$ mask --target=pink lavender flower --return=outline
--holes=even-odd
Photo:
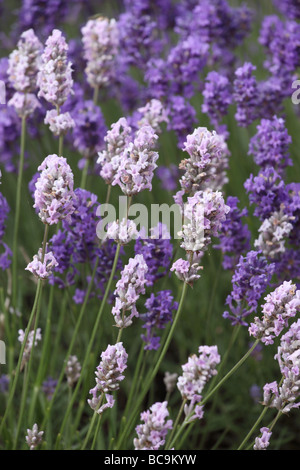
[[[60,30],[54,29],[52,33],[48,38],[46,42],[44,51],[42,55],[42,64],[39,72],[37,81],[39,89],[38,96],[43,98],[55,107],[61,107],[64,103],[69,95],[72,91],[73,82],[72,75],[72,66],[67,57],[68,47],[65,39]]]
[[[285,281],[271,293],[264,297],[266,301],[262,307],[263,315],[262,319],[255,317],[249,328],[249,334],[260,340],[267,345],[273,344],[275,337],[279,336],[283,329],[288,326],[288,320],[296,315],[300,309],[300,291],[296,289],[296,285],[292,284],[292,281]]]
[[[64,135],[70,130],[74,128],[75,123],[69,112],[62,113],[58,113],[56,109],[52,109],[47,111],[45,118],[44,123],[49,125],[50,130],[53,134],[57,136]]]
[[[100,174],[107,184],[111,184],[115,178],[119,165],[120,159],[125,149],[130,142],[132,133],[132,130],[127,121],[126,118],[122,117],[116,123],[112,124],[111,129],[107,133],[104,139],[106,145],[106,149],[98,153],[98,158],[97,163],[101,165],[101,169]]]
[[[262,433],[261,437],[256,437],[255,439],[255,443],[253,449],[256,450],[266,450],[266,449],[269,445],[269,443],[272,433],[269,428],[265,427],[263,427],[260,429],[261,435]]]
[[[8,76],[10,83],[16,91],[24,93],[33,93],[37,87],[37,76],[40,63],[42,49],[42,45],[32,29],[29,29],[21,34],[19,42],[18,40],[17,48],[9,55]]]
[[[114,403],[113,397],[109,393],[119,390],[119,383],[126,377],[122,374],[127,367],[127,360],[128,356],[123,346],[122,341],[114,345],[109,345],[105,351],[101,355],[101,360],[96,369],[95,376],[96,374],[96,386],[90,390],[90,394],[92,394],[92,398],[88,400],[88,403],[93,410],[99,414],[100,414],[108,407],[112,407]],[[100,406],[101,401],[104,393],[107,401],[104,405]]]
[[[30,449],[31,450],[33,450],[37,448],[42,442],[44,431],[40,431],[38,430],[38,426],[35,422],[32,429],[27,429],[27,434],[25,438],[26,442]]]
[[[167,419],[169,415],[166,401],[162,402],[158,402],[152,405],[149,410],[141,413],[140,417],[144,424],[137,425],[136,430],[137,436],[133,442],[135,450],[157,450],[165,444],[165,439],[168,432],[173,427],[173,422],[171,419]]]
[[[34,254],[33,261],[29,263],[25,269],[29,271],[36,277],[40,279],[48,279],[58,265],[58,263],[55,258],[52,252],[46,252],[42,260],[42,250],[41,248],[36,256]]]
[[[34,94],[32,93],[27,93],[27,94],[19,92],[16,92],[8,102],[8,106],[14,107],[15,110],[19,117],[25,117],[29,116],[34,113],[35,110],[41,106],[38,100]]]
[[[218,134],[214,131],[210,132],[207,128],[201,127],[197,127],[193,133],[187,136],[183,149],[189,154],[189,158],[185,159],[180,163],[179,168],[184,171],[184,175],[181,177],[180,182],[181,187],[187,194],[192,195],[198,191],[208,188],[212,190],[221,190],[226,182],[228,181],[226,173],[228,166],[228,161],[229,151],[223,136]]]
[[[46,380],[43,381],[42,386],[42,390],[45,394],[46,398],[50,401],[55,391],[58,382],[59,381],[49,376]]]
[[[138,254],[134,258],[130,258],[128,264],[126,265],[121,273],[121,279],[116,283],[116,288],[114,293],[116,297],[114,306],[112,311],[115,321],[115,325],[119,328],[125,328],[131,325],[133,317],[138,317],[139,315],[136,307],[136,303],[139,298],[139,296],[145,292],[146,276],[148,269],[147,265],[142,255]]]
[[[145,106],[138,109],[138,113],[142,114],[138,122],[139,127],[143,127],[145,125],[149,125],[153,128],[156,133],[161,133],[161,123],[165,122],[166,123],[168,122],[168,118],[167,113],[165,107],[160,100],[156,99],[151,99]]]
[[[179,259],[175,261],[170,269],[171,273],[172,272],[174,271],[179,280],[183,281],[188,284],[192,286],[194,282],[200,278],[200,274],[197,272],[203,268],[199,265],[198,260],[196,262],[192,262],[192,264],[190,261],[179,258]]]
[[[36,331],[32,330],[28,334],[22,359],[22,363],[25,364],[29,360],[31,352],[33,346],[37,346],[38,342],[42,340],[41,329],[37,327]],[[26,332],[24,330],[20,329],[18,331],[18,341],[23,344],[25,337]]]
[[[74,193],[73,190],[73,173],[65,158],[53,154],[46,157],[42,164],[37,168],[41,173],[35,184],[35,192],[34,194],[35,202],[33,207],[39,211],[39,216],[43,223],[51,225],[55,224],[64,219],[69,220],[74,209],[73,202]]]
[[[114,179],[112,183],[113,186],[118,184],[125,195],[131,196],[138,193],[143,190],[147,189],[152,190],[152,185],[153,173],[156,167],[157,167],[156,162],[158,158],[158,153],[155,149],[156,140],[158,137],[154,130],[151,126],[147,125],[138,129],[133,141],[126,146],[120,159],[118,168]]]
[[[205,386],[210,379],[212,377],[217,374],[216,366],[220,363],[221,358],[218,352],[217,346],[200,346],[198,350],[199,356],[195,354],[189,357],[188,362],[182,366],[183,374],[178,378],[177,385],[183,399],[191,401],[193,400],[195,395],[200,396]]]
[[[107,86],[115,76],[116,61],[116,57],[118,53],[119,37],[117,24],[115,20],[101,17],[89,20],[81,30],[82,34],[82,40],[84,48],[84,57],[87,63],[85,71],[88,82],[92,88]]]
[[[258,86],[256,78],[252,73],[257,69],[253,64],[246,62],[235,71],[235,79],[233,83],[233,96],[234,100],[237,105],[237,109],[235,117],[240,126],[244,127],[252,123],[258,117],[258,99],[259,95],[258,90]]]

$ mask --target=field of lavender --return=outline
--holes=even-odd
[[[300,109],[300,5],[298,0],[102,0],[0,1],[1,54],[0,58],[0,450],[158,450],[162,451],[237,450],[300,450],[300,359]]]

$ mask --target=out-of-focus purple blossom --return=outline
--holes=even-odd
[[[203,99],[202,112],[208,114],[211,123],[218,131],[223,118],[227,114],[229,106],[232,101],[232,94],[231,85],[229,80],[227,76],[215,71],[210,71],[206,77],[205,86],[203,92]]]
[[[53,275],[50,279],[50,283],[56,283],[62,288],[73,285],[81,286],[81,289],[77,288],[74,299],[77,303],[82,303],[86,293],[86,287],[84,283],[89,283],[90,279],[89,275],[83,280],[81,276],[81,265],[88,265],[90,273],[94,270],[96,261],[98,259],[98,265],[95,276],[94,283],[91,293],[91,297],[96,295],[100,300],[104,293],[106,284],[111,272],[116,249],[116,244],[110,240],[105,241],[99,248],[99,241],[97,237],[97,225],[100,219],[97,215],[97,210],[99,206],[96,195],[86,190],[78,188],[74,191],[74,200],[73,198],[74,211],[71,216],[70,221],[63,220],[62,227],[51,239],[49,243],[55,257],[59,263]],[[117,269],[120,269],[122,264],[120,259],[117,264]]]
[[[181,187],[187,194],[192,195],[201,190],[208,188],[214,191],[221,190],[228,180],[226,172],[228,165],[229,150],[223,136],[219,135],[214,131],[210,132],[207,128],[199,127],[186,137],[186,141],[182,149],[189,154],[189,158],[183,159],[178,167],[185,172],[180,180]]]
[[[296,290],[296,285],[292,284],[292,281],[285,281],[272,292],[265,297],[265,302],[262,307],[263,315],[261,319],[259,317],[255,317],[249,328],[249,334],[257,339],[261,340],[264,344],[268,345],[273,344],[275,337],[279,336],[283,329],[288,326],[288,320],[293,317],[299,312],[300,306],[300,291]]]
[[[106,146],[104,150],[98,153],[98,158],[97,162],[101,167],[100,174],[107,184],[112,184],[118,170],[120,160],[125,149],[129,145],[131,138],[132,130],[127,121],[126,118],[122,117],[115,124],[114,122],[104,138],[105,144]]]
[[[45,394],[48,401],[49,400],[50,401],[53,395],[57,385],[58,381],[52,377],[48,377],[42,384],[42,390]]]
[[[287,17],[292,19],[299,20],[300,18],[300,6],[298,0],[273,0],[273,2],[276,8],[282,13],[284,17]]]
[[[262,119],[260,123],[257,127],[257,133],[251,138],[249,146],[249,154],[253,154],[255,163],[260,166],[261,170],[269,166],[275,169],[280,174],[287,166],[292,165],[292,161],[289,155],[289,146],[292,141],[291,137],[286,129],[284,119],[275,116],[271,119]]]
[[[39,212],[39,216],[43,223],[51,225],[56,224],[62,219],[70,220],[71,215],[74,210],[73,201],[74,194],[73,187],[73,173],[65,158],[53,154],[46,157],[43,162],[38,168],[41,173],[35,184],[36,189],[34,195],[35,201],[34,206]]]
[[[107,408],[113,406],[114,402],[113,396],[109,393],[119,390],[120,382],[126,377],[122,374],[127,367],[127,360],[128,356],[122,342],[120,342],[114,345],[108,345],[107,349],[101,354],[101,360],[96,369],[95,375],[96,377],[96,384],[94,388],[89,391],[93,398],[88,399],[88,404],[96,413],[100,414]],[[105,393],[106,403],[101,406],[101,402]]]
[[[169,430],[172,429],[173,423],[172,419],[167,419],[169,415],[167,407],[167,401],[162,402],[157,402],[152,405],[150,409],[141,413],[140,418],[145,424],[139,424],[136,428],[137,437],[134,439],[133,443],[136,450],[157,450],[165,444],[165,439]]]
[[[289,201],[288,189],[281,177],[272,167],[266,167],[265,169],[259,172],[257,176],[253,176],[253,173],[246,181],[244,186],[249,196],[249,200],[251,204],[255,205],[254,214],[257,217],[262,221],[270,217],[274,211],[278,211],[282,208],[288,207]]]
[[[24,93],[33,93],[37,87],[37,76],[40,65],[42,48],[42,45],[32,29],[23,32],[18,42],[17,47],[9,56],[8,73],[8,78],[10,83],[16,91]]]
[[[80,99],[71,112],[71,115],[74,121],[74,127],[71,138],[72,140],[72,144],[84,157],[83,161],[88,158],[95,159],[97,158],[97,154],[104,148],[104,139],[107,131],[107,127],[100,107],[96,105],[91,100],[81,101]]]
[[[9,389],[9,384],[10,380],[8,375],[4,374],[3,373],[0,377],[0,393],[7,393]]]
[[[177,189],[180,175],[180,171],[177,165],[173,164],[171,164],[168,166],[160,165],[156,170],[156,176],[159,178],[160,182],[162,188],[170,192],[172,192],[176,190]]]
[[[230,320],[232,325],[239,324],[247,326],[247,324],[244,319],[251,313],[256,311],[258,306],[258,302],[268,286],[274,272],[275,266],[273,263],[269,264],[264,256],[263,257],[259,251],[250,251],[245,256],[241,256],[232,277],[232,290],[226,299],[226,304],[229,308],[229,310],[224,312],[223,317]]]
[[[84,57],[86,61],[86,66],[85,71],[88,82],[92,88],[105,87],[115,78],[116,56],[118,54],[119,42],[119,28],[115,19],[111,19],[100,17],[90,20],[81,28],[82,36],[82,40],[84,48]]]
[[[196,117],[196,110],[187,99],[179,95],[175,95],[168,98],[167,105],[167,112],[169,119],[167,129],[174,132],[177,138],[177,144],[180,149],[182,149],[187,135],[192,132],[195,123],[197,122]]]
[[[183,399],[192,401],[196,395],[201,397],[201,394],[205,386],[211,378],[217,374],[216,366],[220,363],[221,358],[218,352],[217,346],[200,346],[198,350],[199,356],[195,354],[189,357],[188,362],[182,366],[183,374],[178,378],[177,385]]]
[[[223,268],[233,270],[237,264],[241,255],[245,254],[250,248],[251,233],[247,225],[242,223],[242,218],[248,216],[248,211],[244,207],[241,211],[238,207],[239,201],[237,197],[229,196],[226,201],[226,205],[230,206],[230,210],[225,219],[220,230],[218,238],[220,243],[213,248],[221,249],[223,256]]]
[[[5,197],[0,192],[0,251],[0,269],[4,270],[8,269],[11,263],[11,259],[12,253],[10,249],[6,243],[4,243],[3,239],[5,234],[6,226],[6,220],[8,216],[10,210],[9,206]],[[0,172],[0,179],[1,177],[1,170]]]
[[[157,57],[159,58],[151,58],[147,64],[146,63],[146,68],[144,78],[148,85],[149,91],[150,96],[157,99],[161,99],[168,95],[169,85],[169,76],[167,70],[166,62],[164,59]]]
[[[41,248],[36,256],[34,254],[33,261],[29,263],[25,269],[29,271],[36,277],[44,280],[49,278],[52,274],[54,270],[58,265],[58,263],[54,256],[52,252],[46,252],[43,257],[42,249]]]
[[[126,328],[132,324],[133,318],[139,316],[136,306],[136,304],[141,294],[145,294],[146,275],[148,268],[142,254],[137,254],[134,258],[130,258],[127,264],[121,272],[121,276],[116,285],[115,293],[115,304],[112,310],[112,315],[114,316],[115,324],[118,328]]]
[[[119,185],[123,193],[128,196],[134,195],[146,189],[152,190],[153,172],[157,166],[156,162],[158,158],[158,153],[156,150],[156,141],[158,137],[154,130],[151,126],[147,125],[138,129],[133,140],[125,148],[120,160],[112,185]]]
[[[261,401],[262,395],[262,391],[261,387],[255,384],[253,384],[250,388],[249,395],[250,393],[250,396],[254,402],[255,403],[260,403]]]
[[[178,303],[174,301],[171,291],[165,290],[164,291],[160,291],[156,294],[152,293],[145,303],[147,311],[145,314],[140,315],[140,316],[144,323],[143,328],[146,328],[146,334],[141,336],[143,341],[146,343],[144,347],[145,350],[157,350],[160,346],[160,337],[156,335],[156,329],[164,329],[168,323],[172,323],[172,312],[178,308]]]
[[[55,107],[60,107],[64,104],[70,93],[72,93],[73,82],[72,75],[72,65],[68,58],[68,45],[65,38],[60,30],[54,29],[46,42],[44,51],[42,55],[42,62],[37,79],[39,90],[38,96],[43,98]]]
[[[18,116],[22,117],[26,117],[32,115],[35,111],[35,110],[41,106],[38,100],[35,95],[36,94],[30,93],[26,93],[16,92],[8,102],[8,106],[9,106],[13,107],[18,115]]]
[[[255,439],[255,443],[253,447],[254,450],[266,450],[269,445],[269,443],[272,433],[267,427],[262,427],[261,429],[260,427],[261,437],[256,437]]]
[[[145,106],[141,107],[137,110],[140,117],[138,120],[138,127],[142,127],[148,125],[152,127],[157,134],[161,134],[161,125],[163,122],[168,123],[168,118],[167,113],[165,107],[161,101],[157,99],[151,99]]]
[[[151,234],[149,238],[139,237],[137,238],[134,249],[135,254],[142,254],[148,267],[148,270],[146,274],[147,285],[152,286],[158,279],[162,278],[169,269],[173,253],[173,246],[166,228],[162,223],[158,223],[157,227],[151,228]]]
[[[49,125],[50,130],[53,134],[57,136],[64,135],[69,131],[75,127],[75,123],[71,116],[69,112],[63,113],[58,114],[56,109],[52,109],[47,111],[45,118],[44,123]]]
[[[247,61],[244,65],[236,69],[235,74],[235,78],[233,84],[233,99],[237,106],[235,117],[240,126],[245,127],[253,122],[257,118],[258,96],[259,98],[258,87],[256,78],[253,74],[257,67]]]

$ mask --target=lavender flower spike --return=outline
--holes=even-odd
[[[42,64],[38,76],[38,82],[39,91],[38,96],[53,104],[54,107],[61,107],[64,103],[69,95],[72,91],[73,82],[72,75],[72,65],[67,59],[68,45],[60,30],[54,29],[51,35],[47,39],[44,51],[42,55]]]
[[[38,425],[35,423],[33,426],[32,430],[28,429],[27,430],[27,434],[25,438],[26,442],[31,450],[33,450],[37,448],[42,442],[44,431],[39,431],[38,429]]]
[[[139,315],[136,307],[136,303],[140,295],[145,292],[145,285],[147,281],[146,275],[148,268],[143,256],[138,253],[134,258],[130,258],[128,263],[124,268],[121,274],[121,278],[116,285],[116,289],[114,293],[116,297],[115,304],[112,310],[112,313],[114,317],[116,326],[119,328],[125,328],[131,325],[133,317],[138,317]]]
[[[39,216],[43,223],[51,225],[56,224],[61,220],[65,219],[70,222],[70,217],[74,210],[73,201],[74,196],[73,185],[73,174],[69,165],[64,157],[59,157],[54,154],[46,157],[42,164],[37,169],[42,172],[35,185],[36,189],[34,195],[35,202],[33,207],[39,210]]]
[[[54,269],[59,265],[55,258],[52,252],[46,252],[42,261],[42,249],[39,249],[38,255],[34,255],[33,261],[29,263],[25,269],[31,272],[35,276],[40,279],[48,279],[52,273]]]
[[[100,414],[107,408],[113,406],[114,402],[112,395],[109,394],[119,389],[119,383],[125,378],[123,374],[124,371],[127,367],[127,360],[128,356],[123,346],[122,341],[114,345],[109,345],[105,351],[101,355],[101,360],[95,372],[96,378],[96,386],[89,391],[92,395],[92,398],[88,400],[88,403],[93,410],[99,414]],[[100,404],[104,393],[106,397],[107,403],[101,406]]]
[[[116,60],[116,56],[118,52],[119,38],[117,24],[115,20],[101,17],[89,20],[85,26],[81,29],[82,35],[82,40],[84,48],[84,57],[87,63],[85,71],[88,82],[92,88],[107,86],[114,77],[115,76]]]
[[[254,450],[266,450],[266,449],[269,445],[269,441],[272,434],[272,432],[266,427],[262,427],[260,430],[262,436],[255,439],[255,443],[253,447]]]
[[[275,337],[279,336],[283,329],[288,326],[288,322],[289,318],[293,317],[300,311],[300,291],[296,289],[296,285],[292,284],[292,281],[285,281],[271,293],[264,297],[266,301],[262,308],[263,314],[262,319],[255,317],[249,328],[249,334],[260,340],[267,345],[273,344]]]
[[[165,444],[165,439],[168,432],[172,428],[173,422],[171,419],[167,419],[169,415],[167,408],[167,401],[162,402],[158,402],[152,405],[150,409],[141,413],[141,420],[145,423],[139,425],[136,427],[137,437],[133,440],[135,450],[157,450]]]

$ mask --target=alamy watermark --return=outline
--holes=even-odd
[[[6,91],[5,82],[1,80],[0,81],[0,105],[2,105],[6,104]]]
[[[294,81],[293,80],[292,86],[293,90],[294,88],[295,90],[292,95],[291,99],[293,104],[296,105],[300,104],[300,80],[298,79]]]
[[[0,364],[6,364],[6,347],[4,341],[0,340]]]

